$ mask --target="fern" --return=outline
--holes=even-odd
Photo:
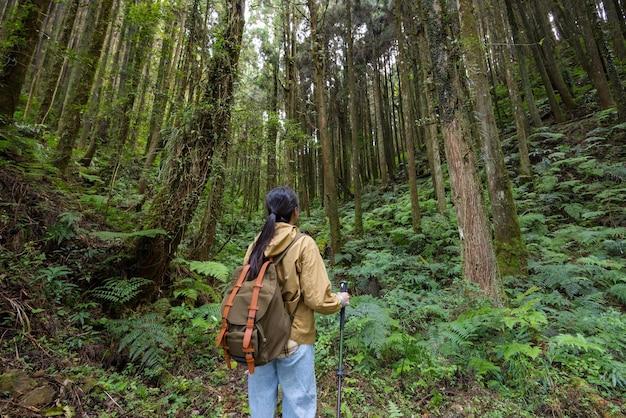
[[[228,268],[224,265],[220,263],[211,261],[190,261],[189,266],[191,270],[197,273],[213,277],[224,283],[228,282],[230,278],[230,272]]]
[[[484,376],[489,374],[500,375],[501,371],[499,366],[490,361],[480,358],[473,358],[468,362],[469,366],[473,369],[478,376]]]
[[[118,349],[118,353],[128,349],[128,355],[131,362],[138,363],[144,368],[148,369],[163,365],[166,360],[167,351],[173,348],[175,344],[175,339],[171,334],[168,327],[162,323],[162,318],[153,312],[133,320],[128,323],[129,331],[120,341]]]
[[[354,305],[350,312],[349,328],[353,333],[352,342],[358,346],[362,346],[373,353],[376,358],[381,358],[383,351],[387,348],[388,344],[387,338],[392,334],[392,329],[398,329],[399,325],[397,321],[390,316],[390,309],[385,306],[382,306],[382,302],[368,295],[359,297],[358,302],[355,300]]]
[[[93,236],[104,240],[127,239],[137,237],[146,237],[153,238],[158,235],[162,235],[166,234],[166,231],[159,229],[150,229],[148,230],[144,230],[136,231],[128,233],[121,232],[105,231],[94,231],[89,234]]]
[[[568,334],[559,334],[549,340],[549,344],[551,355],[550,361],[562,361],[566,360],[565,353],[572,349],[576,353],[581,351],[585,352],[590,350],[595,351],[601,354],[605,352],[605,351],[600,345],[590,342],[581,334],[574,335]]]
[[[404,417],[404,415],[398,407],[393,401],[389,400],[388,402],[387,417],[392,418],[397,418]]]
[[[509,360],[511,357],[518,356],[525,356],[534,359],[538,357],[541,352],[540,348],[529,343],[521,343],[514,341],[501,345],[502,354],[505,360]]]
[[[115,304],[123,304],[130,301],[135,297],[140,294],[143,286],[152,283],[152,280],[139,277],[135,277],[128,279],[113,277],[112,278],[106,279],[102,285],[92,290],[92,294],[99,298]]]
[[[626,305],[626,282],[624,283],[619,283],[614,285],[607,290],[608,294],[614,297],[623,304]]]

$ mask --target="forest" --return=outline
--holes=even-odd
[[[626,417],[626,1],[620,0],[50,0],[0,0],[0,417],[249,417],[245,365],[229,370],[215,341],[220,328],[220,303],[232,274],[265,221],[264,197],[275,186],[289,186],[298,193],[301,213],[298,227],[317,242],[334,289],[346,280],[352,297],[341,332],[338,315],[318,316],[315,363],[320,417],[397,417]],[[338,371],[343,366],[341,399],[338,403]]]

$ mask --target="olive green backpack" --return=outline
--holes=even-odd
[[[257,277],[246,279],[250,264],[240,266],[234,271],[232,281],[221,303],[222,327],[217,339],[216,346],[222,346],[226,359],[228,367],[231,368],[231,359],[247,364],[250,373],[254,373],[254,367],[266,364],[280,355],[289,339],[292,321],[295,311],[289,314],[285,308],[281,290],[276,272],[276,266],[295,242],[305,234],[299,233],[284,251],[275,257],[265,261]]]

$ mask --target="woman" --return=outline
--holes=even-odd
[[[265,365],[255,367],[254,373],[248,375],[248,398],[252,418],[273,418],[277,402],[279,384],[282,390],[282,418],[300,418],[315,417],[317,401],[314,365],[315,321],[314,312],[322,314],[334,314],[349,303],[349,293],[333,293],[323,260],[316,243],[310,236],[305,235],[294,243],[277,266],[277,274],[287,308],[293,319],[290,338],[282,356]],[[256,277],[265,259],[280,254],[294,239],[299,231],[295,225],[299,214],[297,194],[292,190],[283,186],[270,191],[265,199],[268,217],[262,230],[248,250],[244,262],[250,262],[249,277]]]

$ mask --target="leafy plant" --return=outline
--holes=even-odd
[[[63,301],[69,301],[74,299],[77,297],[79,289],[77,285],[71,282],[68,277],[70,275],[74,272],[66,266],[51,266],[38,270],[33,283],[42,283],[44,296],[57,304],[61,303]]]
[[[163,366],[167,359],[167,351],[174,348],[176,341],[168,326],[163,323],[163,318],[156,314],[152,313],[147,314],[131,320],[119,320],[115,321],[114,326],[124,331],[118,347],[118,352],[122,352],[127,349],[130,361],[134,363],[138,363],[145,369],[159,368]]]
[[[129,279],[117,277],[112,277],[104,280],[103,284],[90,291],[94,296],[112,303],[120,305],[130,301],[141,293],[142,287],[151,283],[151,280],[139,277],[134,277]]]
[[[64,241],[73,238],[78,230],[78,223],[81,219],[80,215],[70,212],[65,212],[58,215],[56,223],[48,230],[47,234],[48,240],[56,242],[58,246]]]

